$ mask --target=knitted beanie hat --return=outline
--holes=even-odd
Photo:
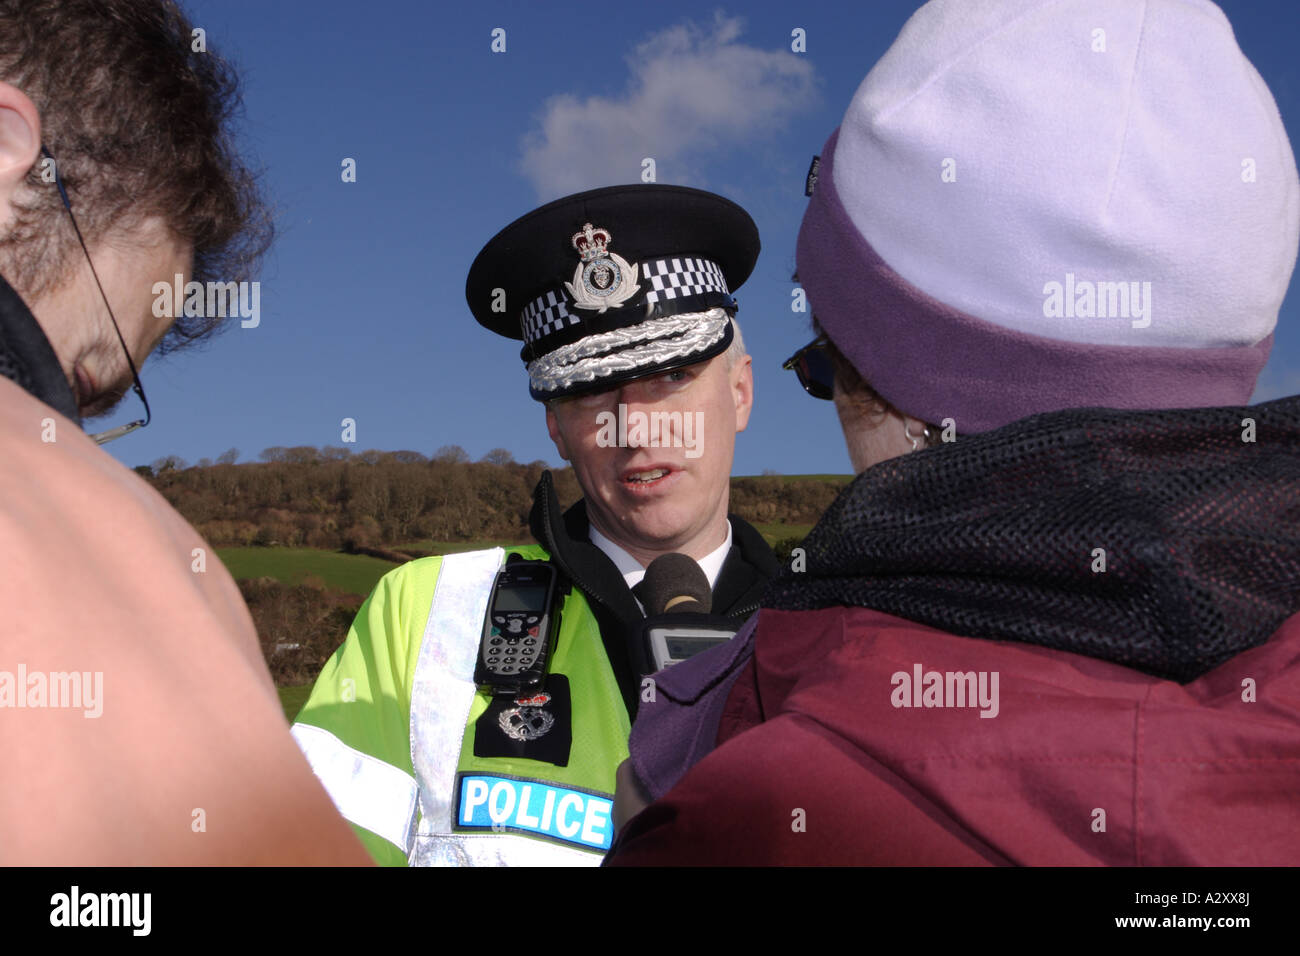
[[[1300,241],[1300,180],[1278,109],[1263,80],[1239,49],[1223,11],[1207,0],[933,0],[916,12],[858,89],[840,126],[825,146],[816,187],[798,237],[797,270],[819,324],[874,389],[903,412],[935,423],[951,416],[959,432],[982,432],[1035,413],[1072,407],[1167,408],[1246,404],[1267,356]]]

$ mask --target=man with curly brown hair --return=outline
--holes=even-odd
[[[8,620],[0,644],[0,864],[360,863],[367,859],[291,740],[246,607],[220,563],[206,569],[206,544],[161,497],[83,434],[79,421],[105,413],[133,386],[143,401],[137,370],[152,350],[178,347],[218,330],[221,318],[159,315],[153,285],[175,279],[245,281],[270,240],[269,220],[250,173],[233,150],[229,121],[239,101],[236,78],[222,59],[202,49],[185,17],[170,0],[0,0],[0,489],[0,548],[6,556],[0,596]],[[94,437],[103,442],[137,426]]]

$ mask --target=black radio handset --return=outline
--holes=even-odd
[[[476,685],[489,687],[495,694],[520,694],[542,689],[558,631],[560,612],[559,574],[554,566],[546,561],[517,560],[509,562],[497,573],[488,605],[474,678]]]

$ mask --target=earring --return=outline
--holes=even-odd
[[[905,435],[911,443],[913,451],[917,451],[920,446],[922,438],[928,443],[931,437],[931,431],[928,426],[924,427],[922,436],[913,436],[910,431],[910,425],[904,420]]]

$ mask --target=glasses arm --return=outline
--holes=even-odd
[[[148,424],[151,419],[151,411],[140,380],[135,364],[127,347],[104,290],[73,212],[70,200],[58,169],[58,164],[46,146],[42,145],[41,152],[49,160],[54,169],[55,183],[79,243],[84,253],[97,287],[104,302],[114,329],[124,353],[133,378],[133,389],[144,405],[146,416],[143,420],[89,436],[99,444],[103,444]]]

